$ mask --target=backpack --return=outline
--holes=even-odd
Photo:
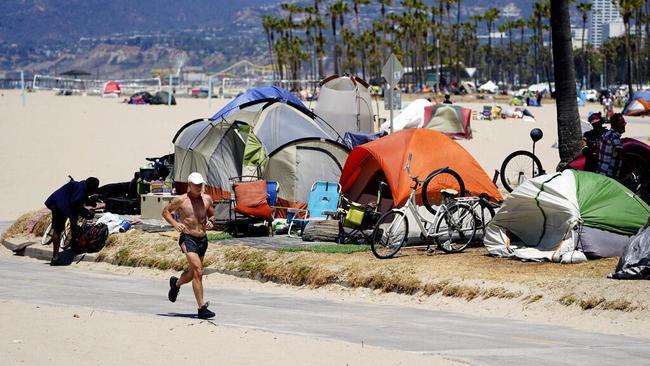
[[[105,223],[99,223],[94,225],[83,225],[80,229],[79,238],[73,246],[73,250],[78,253],[91,253],[100,251],[104,246],[109,234],[108,227]]]

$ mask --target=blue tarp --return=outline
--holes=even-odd
[[[251,89],[235,98],[214,115],[211,119],[214,120],[224,117],[236,112],[239,106],[249,102],[264,99],[271,98],[285,101],[289,101],[302,107],[307,109],[301,101],[287,90],[273,86],[266,86],[262,87]]]
[[[357,146],[370,142],[385,136],[388,134],[386,131],[382,131],[370,134],[366,133],[356,132],[346,132],[342,142],[349,148],[352,149]]]

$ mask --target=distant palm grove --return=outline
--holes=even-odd
[[[513,86],[553,80],[552,47],[550,33],[550,0],[534,2],[530,18],[502,19],[500,9],[488,8],[481,14],[468,14],[463,8],[462,0],[438,0],[431,6],[421,0],[349,0],[322,1],[315,0],[306,7],[295,3],[282,3],[280,14],[263,16],[262,22],[276,79],[321,79],[329,73],[360,75],[370,80],[380,77],[382,66],[392,51],[411,72],[407,82],[422,86],[443,77],[448,81],[466,79],[501,81]],[[619,7],[625,30],[623,37],[610,38],[597,50],[587,42],[584,29],[578,36],[581,40],[574,51],[577,81],[583,88],[596,88],[602,85],[624,84],[645,85],[650,78],[650,0],[613,0]],[[577,3],[569,1],[573,7],[573,16],[577,17],[576,26],[586,29],[592,3]],[[466,68],[476,68],[476,74],[471,78],[466,72]]]

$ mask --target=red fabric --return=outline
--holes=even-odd
[[[247,182],[238,182],[233,185],[235,194],[236,205],[235,206],[235,212],[257,218],[272,219],[273,212],[267,201],[268,194],[266,180],[257,180],[259,181]]]
[[[342,193],[353,201],[359,199],[355,195],[364,190],[365,186],[378,183],[369,181],[369,177],[375,176],[379,169],[383,172],[389,187],[395,206],[400,207],[405,203],[409,196],[412,183],[404,169],[409,153],[413,155],[411,166],[411,174],[423,179],[434,170],[448,166],[462,176],[468,194],[475,195],[485,193],[495,201],[502,201],[503,198],[492,181],[474,158],[459,144],[443,134],[429,129],[416,128],[403,130],[382,138],[357,147],[352,150],[346,162],[339,181],[342,187]]]
[[[634,153],[646,159],[646,160],[650,160],[650,146],[638,140],[631,138],[622,138],[621,141],[623,144],[623,150],[627,153]],[[585,164],[585,157],[581,154],[568,164],[569,167],[576,170],[584,170]]]
[[[115,94],[119,95],[121,93],[121,89],[118,83],[111,81],[106,84],[104,91],[105,94]]]

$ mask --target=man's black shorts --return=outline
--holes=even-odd
[[[183,233],[181,233],[179,240],[179,246],[181,246],[181,251],[184,243],[187,252],[192,252],[196,253],[200,257],[204,257],[207,250],[208,245],[208,241],[207,236],[198,237]]]
[[[51,209],[52,213],[52,227],[55,232],[61,233],[64,231],[67,218],[64,213],[60,210],[56,208],[52,208],[54,209]]]

